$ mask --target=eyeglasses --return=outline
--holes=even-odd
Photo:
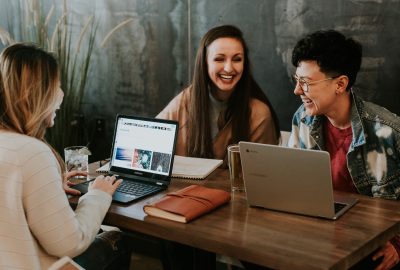
[[[310,88],[310,85],[316,84],[317,83],[334,79],[338,77],[340,76],[338,76],[330,77],[325,79],[314,81],[308,82],[304,79],[303,78],[299,78],[297,75],[293,75],[292,78],[294,84],[296,87],[297,83],[298,83],[303,92],[308,92]]]

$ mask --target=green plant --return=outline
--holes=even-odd
[[[9,45],[17,41],[22,42],[33,42],[38,44],[43,48],[54,53],[58,59],[61,77],[60,79],[61,87],[64,92],[64,100],[57,117],[54,127],[48,130],[46,137],[48,141],[59,153],[63,152],[64,147],[74,145],[82,142],[80,126],[78,125],[80,120],[82,101],[85,91],[92,54],[96,44],[95,43],[98,26],[94,16],[90,16],[86,21],[85,25],[81,28],[79,35],[74,35],[74,30],[70,22],[72,16],[68,11],[67,0],[63,1],[62,10],[57,12],[54,1],[50,8],[44,13],[44,0],[19,0],[17,1],[9,2],[9,9],[17,9],[15,10],[9,10],[6,14],[18,14],[12,18],[8,18],[8,31],[0,27],[0,40],[5,45]],[[113,33],[121,27],[133,20],[129,19],[119,24],[106,35],[100,47],[103,47]],[[58,13],[58,16],[53,14]]]

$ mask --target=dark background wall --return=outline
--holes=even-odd
[[[270,99],[279,117],[283,130],[290,130],[291,117],[299,104],[298,98],[293,95],[289,78],[294,71],[290,63],[291,51],[297,40],[304,35],[316,30],[333,28],[353,37],[362,43],[364,47],[363,65],[355,86],[355,91],[364,98],[386,107],[395,113],[400,114],[399,72],[400,68],[399,46],[400,42],[400,5],[398,0],[389,1],[381,0],[337,0],[331,1],[309,0],[122,0],[115,1],[98,0],[72,0],[67,2],[75,18],[73,22],[79,34],[79,28],[90,14],[96,14],[99,24],[95,53],[91,64],[90,77],[84,100],[83,109],[88,129],[94,129],[96,118],[105,120],[105,136],[102,140],[104,154],[108,152],[113,129],[115,115],[119,113],[154,116],[184,87],[189,83],[197,46],[203,34],[211,27],[223,24],[233,24],[241,27],[250,48],[250,55],[254,75]],[[99,48],[99,44],[109,30],[122,21],[131,17],[133,21],[115,33],[104,48]],[[15,1],[0,0],[0,26],[7,29],[6,6],[15,5]],[[54,2],[50,1],[43,1],[48,8]],[[88,140],[95,140],[92,135]],[[54,1],[58,5],[61,1]]]

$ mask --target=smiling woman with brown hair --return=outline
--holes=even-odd
[[[226,147],[233,143],[238,143],[240,140],[274,144],[278,144],[280,135],[278,119],[268,99],[254,79],[251,73],[247,46],[242,33],[236,26],[224,25],[209,30],[202,39],[197,53],[192,83],[169,103],[165,109],[156,117],[179,121],[179,130],[176,154],[180,155],[210,158],[226,159]]]
[[[179,127],[176,154],[184,156],[223,159],[226,167],[227,157],[227,146],[242,141],[248,141],[273,144],[278,144],[280,136],[278,119],[268,99],[251,74],[248,49],[242,33],[236,26],[224,25],[210,29],[203,37],[198,48],[192,80],[191,84],[179,94],[156,117],[178,121]],[[211,265],[215,266],[214,256],[198,250],[193,251],[190,247],[166,241],[166,251],[173,269],[190,269],[194,262],[204,264],[204,269],[210,269]],[[196,259],[198,255],[201,259]]]

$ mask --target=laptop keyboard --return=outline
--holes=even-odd
[[[161,187],[135,182],[129,181],[124,181],[118,186],[117,191],[128,194],[139,196],[157,191],[161,189]]]
[[[337,213],[345,207],[348,205],[346,204],[335,202],[334,202],[334,205],[335,213]]]

